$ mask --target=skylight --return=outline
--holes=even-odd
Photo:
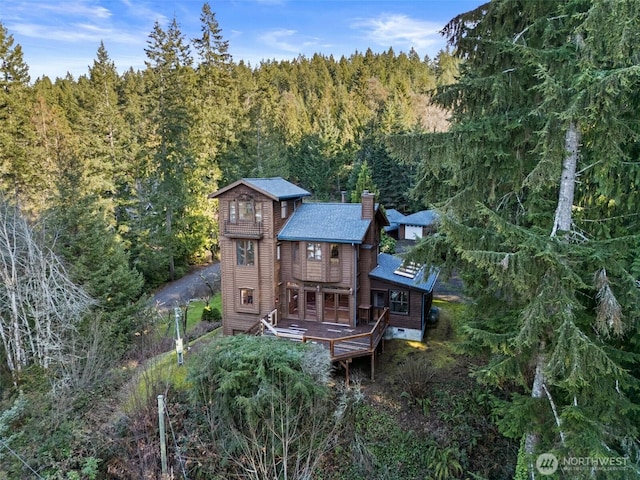
[[[420,271],[421,265],[414,262],[408,262],[410,263],[400,265],[394,272],[395,274],[409,278],[414,279],[417,274]]]

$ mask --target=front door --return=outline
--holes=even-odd
[[[317,320],[317,296],[315,291],[305,291],[305,320]]]
[[[344,294],[324,292],[324,313],[323,320],[327,322],[350,324],[349,305],[349,295]]]
[[[288,306],[287,310],[289,318],[299,318],[299,314],[298,295],[299,293],[297,288],[295,289],[287,288],[287,300]]]

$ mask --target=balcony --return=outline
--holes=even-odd
[[[227,237],[236,238],[259,239],[263,238],[263,226],[262,222],[243,221],[241,220],[234,222],[232,222],[225,220],[222,234]]]

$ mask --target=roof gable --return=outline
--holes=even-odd
[[[270,178],[243,178],[209,195],[209,198],[216,198],[222,194],[240,185],[244,185],[259,192],[276,201],[311,196],[311,193],[280,177],[272,177]]]

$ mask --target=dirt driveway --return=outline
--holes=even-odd
[[[170,309],[176,306],[184,306],[189,300],[202,298],[206,296],[211,295],[212,291],[217,292],[220,287],[220,266],[219,261],[205,266],[194,267],[191,272],[176,281],[165,284],[156,291],[153,296],[153,304],[159,310],[165,310]]]

